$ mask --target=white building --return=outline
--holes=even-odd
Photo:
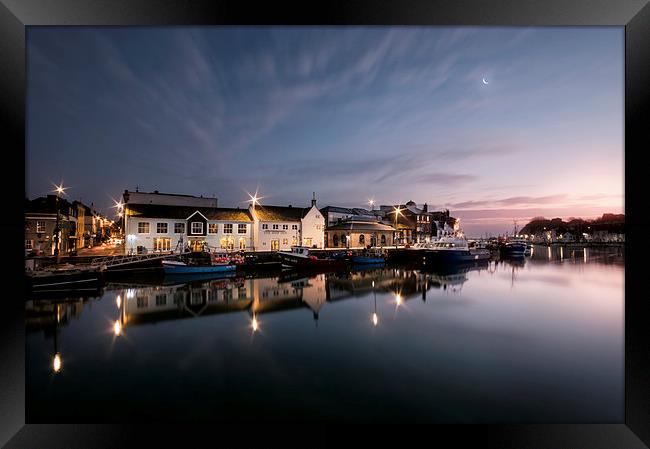
[[[126,253],[147,252],[162,252],[180,249],[189,244],[193,250],[200,250],[206,245],[208,249],[249,250],[253,244],[253,219],[247,209],[194,207],[147,204],[134,204],[126,203],[125,208]]]
[[[267,251],[290,250],[291,246],[300,245],[315,248],[324,248],[324,237],[325,221],[323,216],[316,206],[316,201],[312,199],[312,206],[307,208],[276,206],[259,205],[251,206],[249,210],[255,224],[254,237],[254,249],[258,251]]]

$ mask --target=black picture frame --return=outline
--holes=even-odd
[[[2,368],[0,372],[0,442],[10,448],[153,446],[152,439],[164,438],[164,445],[192,446],[187,439],[199,436],[212,438],[212,445],[220,445],[227,439],[236,445],[249,446],[270,440],[311,446],[326,443],[329,437],[351,431],[341,443],[405,442],[425,437],[423,444],[430,445],[450,436],[454,446],[513,448],[641,448],[650,446],[650,333],[645,324],[650,321],[643,282],[644,235],[650,228],[644,195],[648,190],[643,182],[647,167],[643,153],[649,148],[650,100],[650,8],[647,0],[604,1],[522,0],[493,1],[463,0],[342,1],[316,5],[304,1],[297,9],[271,1],[257,5],[213,1],[147,0],[84,1],[80,0],[3,0],[0,10],[0,114],[4,131],[5,180],[9,173],[20,178],[4,183],[11,193],[5,195],[6,208],[1,220],[4,239],[3,275],[7,281],[1,316]],[[143,425],[63,425],[25,424],[25,351],[23,268],[24,191],[19,187],[25,172],[25,27],[58,25],[117,26],[217,25],[221,24],[399,25],[590,26],[612,25],[625,27],[625,200],[626,226],[625,323],[625,422],[618,424],[563,424],[418,427],[406,430],[385,427],[381,429],[351,428],[314,423],[314,428],[266,428],[260,433],[263,423],[252,423],[248,429],[234,429],[221,426],[195,426],[184,432],[187,426]]]

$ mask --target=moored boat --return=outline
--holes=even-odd
[[[504,243],[500,248],[500,252],[501,256],[506,257],[521,257],[525,256],[527,251],[528,251],[527,242],[518,240],[517,239],[513,239]]]
[[[283,265],[299,269],[330,269],[334,270],[344,268],[348,261],[344,258],[318,258],[310,254],[310,249],[307,247],[297,246],[293,246],[290,252],[284,251],[279,251],[278,254]]]
[[[488,259],[492,256],[489,250],[480,248],[470,248],[466,239],[461,237],[441,237],[439,240],[428,245],[423,251],[422,260],[422,264],[432,266],[479,261]]]
[[[103,276],[104,266],[97,268],[78,268],[48,269],[26,272],[26,287],[34,292],[62,290],[94,290],[99,288],[103,281]]]
[[[386,259],[384,255],[381,251],[377,250],[371,250],[365,249],[359,253],[351,255],[350,262],[355,265],[366,264],[380,264],[385,263]]]
[[[165,274],[193,274],[216,273],[220,273],[234,271],[236,270],[236,265],[228,263],[202,264],[193,264],[180,261],[164,260],[162,262]]]

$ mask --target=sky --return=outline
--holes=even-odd
[[[27,100],[26,197],[33,198],[51,193],[54,183],[64,182],[67,197],[91,204],[104,213],[115,214],[114,203],[125,189],[217,197],[220,207],[247,207],[248,191],[263,196],[262,204],[308,206],[314,191],[319,206],[367,207],[370,198],[377,204],[427,203],[430,210],[449,209],[469,236],[511,232],[516,219],[520,229],[532,216],[587,218],[624,211],[624,28],[620,27],[345,27],[27,27]]]

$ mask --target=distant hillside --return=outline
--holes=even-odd
[[[625,214],[613,214],[605,213],[602,217],[592,220],[586,220],[578,218],[574,218],[570,219],[566,222],[559,218],[548,219],[543,217],[536,217],[519,231],[520,234],[537,234],[546,231],[554,230],[558,233],[562,234],[567,232],[576,233],[591,233],[595,231],[607,231],[613,233],[624,233]]]

